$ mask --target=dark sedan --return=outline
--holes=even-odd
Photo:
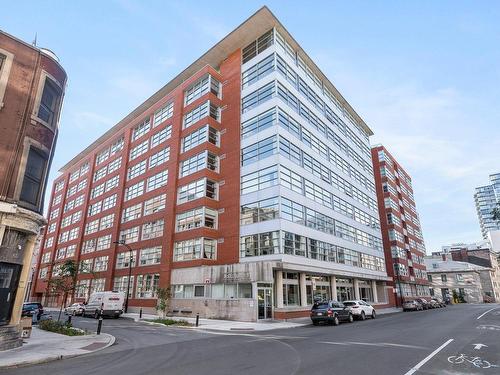
[[[36,314],[37,314],[37,319],[41,319],[40,318],[44,312],[42,304],[38,302],[25,302],[24,304],[23,302],[22,312],[22,316],[32,316]]]
[[[321,322],[325,322],[332,325],[338,325],[342,321],[346,321],[352,323],[354,319],[349,307],[344,305],[340,302],[336,301],[325,301],[314,303],[310,315],[313,325],[317,325]]]

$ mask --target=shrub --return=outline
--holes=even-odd
[[[156,323],[163,324],[168,326],[172,325],[181,326],[192,326],[192,324],[185,320],[183,320],[165,319],[157,318],[159,319],[149,320],[148,321]]]
[[[73,328],[71,324],[59,322],[59,321],[48,320],[44,320],[39,322],[38,326],[40,329],[52,332],[69,336],[78,336],[83,335],[86,333],[78,328]]]

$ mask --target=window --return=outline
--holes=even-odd
[[[106,192],[118,186],[119,182],[119,175],[117,175],[106,181],[105,186],[105,190]]]
[[[103,211],[113,207],[116,205],[117,198],[117,194],[114,194],[108,197],[103,200],[103,204],[102,209]]]
[[[93,188],[91,192],[91,199],[95,198],[103,194],[104,193],[105,185],[104,183]],[[83,204],[83,200],[82,198],[82,202]],[[82,197],[83,199],[83,196]]]
[[[99,230],[105,230],[103,229],[111,228],[113,225],[114,218],[114,214],[110,214],[110,215],[105,216],[100,219],[100,225]]]
[[[111,155],[112,155],[122,150],[124,145],[124,138],[122,135],[120,138],[111,145],[110,151]],[[120,160],[121,162],[121,157]]]
[[[271,29],[256,40],[251,43],[245,47],[242,51],[242,62],[243,64],[247,62],[271,46],[274,42],[274,31],[275,30]]]
[[[253,134],[255,134],[276,124],[276,109],[274,108],[244,122],[241,126],[242,130],[241,133],[243,138],[247,137]]]
[[[48,227],[48,233],[52,233],[54,232],[56,227],[56,223],[51,223]]]
[[[162,195],[152,198],[144,202],[144,216],[152,214],[160,211],[164,209],[165,208],[166,200],[166,194],[162,194]],[[140,217],[140,212],[139,215]]]
[[[205,227],[215,229],[217,224],[218,211],[205,207],[201,207],[177,215],[176,220],[176,231],[179,232],[197,228],[201,227]]]
[[[79,280],[76,285],[75,292],[75,297],[78,298],[88,298],[90,287],[90,279],[85,279],[87,280]]]
[[[62,248],[61,248],[57,250],[56,259],[63,259],[66,255],[66,248],[64,247]]]
[[[108,256],[103,256],[95,258],[94,267],[94,272],[99,272],[106,271],[108,266]]]
[[[447,282],[447,275],[445,274],[441,274],[441,281],[443,282]]]
[[[241,177],[241,194],[247,194],[256,191],[262,190],[268,187],[278,184],[278,173],[277,166],[272,166],[265,169],[251,173]]]
[[[104,166],[95,172],[94,175],[93,181],[95,182],[99,180],[105,176],[106,176],[107,172],[107,166]]]
[[[139,239],[139,226],[123,230],[120,233],[120,240],[125,242],[126,243],[137,242]]]
[[[463,275],[461,274],[456,274],[455,277],[456,277],[456,281],[459,282],[463,282],[464,280]]]
[[[146,172],[146,168],[147,160],[143,160],[143,161],[133,166],[128,169],[127,178],[127,180],[130,180],[136,177],[141,175]]]
[[[62,198],[62,195],[60,194],[55,197],[54,198],[52,204],[54,206],[60,203]]]
[[[174,261],[185,261],[197,259],[216,259],[216,240],[204,238],[198,238],[189,240],[177,242],[174,245]]]
[[[155,134],[151,137],[151,148],[152,148],[164,142],[171,137],[172,127],[173,126],[169,125],[162,130]]]
[[[66,252],[66,258],[75,256],[76,250],[76,245],[71,245],[67,247]]]
[[[51,252],[48,252],[44,253],[41,259],[41,263],[46,263],[50,262],[50,260]]]
[[[62,190],[64,186],[64,181],[60,181],[56,183],[55,188],[55,192],[58,192]]]
[[[101,278],[97,279],[93,279],[91,280],[91,284],[90,293],[99,292],[100,292],[104,291],[105,285],[105,278]]]
[[[274,231],[245,236],[241,237],[240,242],[240,252],[241,257],[256,256],[264,255],[275,254],[279,253],[280,246],[279,245],[279,231]]]
[[[211,180],[207,179],[201,179],[196,181],[180,187],[178,191],[177,203],[180,204],[194,200],[199,198],[206,197],[213,199],[217,199],[217,191],[218,187],[217,183]]]
[[[147,179],[147,184],[146,191],[148,192],[158,188],[167,184],[168,180],[168,170],[165,170],[152,176]]]
[[[191,126],[198,121],[205,117],[209,116],[216,120],[216,121],[220,121],[220,109],[209,101],[206,101],[195,108],[184,116],[184,124],[183,128],[185,129]]]
[[[100,236],[97,240],[97,244],[96,249],[98,251],[104,250],[109,248],[111,244],[111,235],[112,234],[101,237]]]
[[[210,75],[206,75],[200,79],[188,88],[185,92],[185,98],[184,102],[186,106],[193,102],[210,91],[211,92],[218,97],[220,97],[220,83]]]
[[[154,117],[153,127],[155,127],[159,125],[169,118],[172,117],[174,104],[173,102],[168,102],[164,107],[160,109],[155,112]]]
[[[100,201],[93,204],[89,205],[88,211],[88,215],[89,217],[99,213],[101,212],[102,204],[102,202]]]
[[[119,277],[115,277],[113,287],[113,291],[122,292],[125,296],[126,294],[128,289],[129,293],[129,297],[132,297],[132,292],[134,280],[134,276],[131,276],[130,280],[130,284],[127,276],[123,276]]]
[[[274,60],[275,54],[270,54],[270,55],[253,66],[249,68],[244,72],[242,74],[242,88],[249,86],[267,75],[273,71],[275,65]]]
[[[278,152],[278,144],[276,135],[268,138],[246,147],[242,149],[242,157],[241,161],[243,166],[247,165],[270,156]]]
[[[131,161],[148,151],[148,146],[149,142],[150,141],[146,140],[141,143],[130,150],[130,154],[129,161]]]
[[[51,220],[57,217],[58,217],[59,213],[59,208],[52,210],[50,216],[50,218]]]
[[[40,200],[47,159],[47,158],[44,154],[33,147],[30,147],[28,155],[24,177],[20,197],[21,200],[33,205],[38,206]]]
[[[142,240],[152,239],[153,238],[160,237],[163,235],[164,221],[163,219],[159,220],[158,220],[151,222],[146,223],[142,225]]]
[[[170,147],[166,147],[166,148],[152,155],[149,160],[149,168],[153,168],[154,167],[162,164],[168,161],[169,160],[170,152]]]
[[[201,170],[205,168],[215,171],[218,171],[218,167],[219,161],[218,156],[208,151],[204,151],[190,158],[185,160],[180,163],[180,177],[184,177]]]
[[[136,298],[156,298],[156,291],[158,287],[159,283],[159,274],[148,274],[144,275],[137,275],[136,294]]]
[[[134,141],[138,139],[147,133],[150,129],[150,119],[148,118],[134,128],[132,132],[132,137],[131,141]]]
[[[241,206],[241,225],[251,224],[253,223],[275,219],[279,217],[279,198],[275,197],[269,199],[263,200],[259,202],[251,203]],[[285,206],[281,209],[285,212]],[[282,218],[286,218],[284,214]]]
[[[125,201],[135,198],[143,194],[144,190],[144,181],[141,181],[137,183],[125,189]]]
[[[80,265],[79,270],[80,273],[89,273],[92,271],[93,267],[92,268],[93,263],[93,259],[85,259],[80,261]]]
[[[38,111],[37,117],[45,122],[51,126],[55,126],[56,117],[56,113],[59,100],[61,94],[59,89],[55,83],[48,78],[46,78]]]
[[[45,246],[43,247],[47,248],[52,246],[53,244],[53,242],[54,238],[52,237],[50,237],[46,239],[45,242]]]
[[[85,229],[85,234],[90,234],[98,231],[98,226],[99,220],[94,220],[94,221],[87,223]]]
[[[109,158],[110,154],[110,149],[109,147],[99,153],[96,157],[96,165],[98,165],[100,164]]]
[[[96,243],[96,239],[89,239],[91,240],[84,241],[82,246],[81,253],[84,254],[89,253],[95,251]]]
[[[140,203],[123,209],[122,214],[122,223],[124,223],[135,219],[140,218],[141,214],[142,207],[142,203]]]
[[[161,254],[162,250],[161,246],[156,246],[158,247],[147,248],[140,251],[139,265],[142,266],[152,265],[155,264],[159,264],[161,259]]]
[[[275,81],[272,81],[264,86],[249,94],[242,99],[242,103],[241,107],[242,113],[244,113],[252,109],[270,99],[275,95]]]
[[[120,157],[118,158],[110,163],[109,162],[108,169],[108,174],[109,174],[117,170],[121,167],[121,164],[122,158]]]
[[[135,267],[136,263],[136,251],[132,251],[134,252],[122,252],[117,254],[116,267],[118,269],[130,268],[128,266]]]
[[[182,139],[182,152],[185,152],[207,141],[217,146],[219,145],[219,132],[215,129],[209,126],[210,125],[206,125],[202,127],[189,134]]]

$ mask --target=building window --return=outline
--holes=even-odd
[[[134,276],[131,276],[129,284],[128,277],[129,276],[123,276],[119,277],[115,277],[113,287],[113,291],[122,292],[125,296],[128,288],[129,293],[129,297],[132,297],[132,292],[134,281]]]
[[[41,263],[49,263],[50,261],[51,252],[47,252],[45,253],[44,253],[41,259]]]
[[[265,102],[275,96],[276,90],[274,80],[264,86],[249,94],[242,99],[241,109],[243,114],[248,111]]]
[[[174,261],[187,261],[197,259],[216,259],[216,245],[217,241],[213,239],[203,238],[198,238],[189,240],[177,242],[174,245]]]
[[[177,203],[180,204],[204,197],[207,197],[213,199],[217,199],[218,184],[212,180],[206,179],[201,179],[183,186],[178,189]]]
[[[164,142],[171,137],[172,127],[173,126],[169,125],[167,127],[155,134],[151,137],[151,148],[155,147],[160,144]]]
[[[135,198],[143,194],[144,190],[144,181],[141,181],[137,183],[127,188],[126,187],[125,196],[125,201]]]
[[[122,214],[122,223],[124,223],[135,219],[140,218],[142,209],[142,203],[140,203],[123,209]]]
[[[219,132],[215,129],[209,126],[210,125],[206,125],[202,127],[189,134],[182,139],[182,152],[185,152],[207,141],[217,146],[219,145]]]
[[[156,291],[158,287],[159,283],[159,274],[147,274],[145,275],[138,275],[137,277],[136,294],[136,298],[156,298]]]
[[[98,278],[100,279],[95,279],[91,280],[91,288],[90,293],[99,292],[103,292],[105,287],[105,278]]]
[[[90,281],[91,280],[88,279],[84,280],[79,280],[76,285],[75,292],[75,298],[88,298],[89,294],[90,286]]]
[[[100,219],[100,225],[99,230],[105,230],[103,229],[111,228],[113,225],[114,218],[114,214],[110,214],[110,215],[105,216]]]
[[[176,220],[176,231],[179,232],[193,229],[203,227],[211,228],[216,230],[217,224],[218,211],[214,210],[207,207],[201,207],[196,209],[190,210],[177,215]]]
[[[147,160],[143,160],[143,161],[133,166],[128,169],[127,178],[127,180],[130,180],[136,177],[141,175],[146,172],[146,168]]]
[[[55,126],[57,108],[61,94],[60,90],[55,83],[48,78],[46,78],[38,111],[37,117],[53,127]]]
[[[104,250],[109,248],[111,244],[111,234],[105,236],[97,238],[97,243],[96,250],[99,251]]]
[[[122,157],[120,157],[109,163],[108,168],[108,174],[109,174],[119,169],[121,166]]]
[[[168,170],[166,170],[152,176],[147,179],[147,182],[146,191],[149,192],[167,184],[168,180]]]
[[[120,233],[120,240],[125,242],[126,243],[137,242],[139,239],[139,226],[123,230]]]
[[[132,251],[134,252],[122,252],[117,254],[116,267],[116,269],[122,269],[136,266],[136,251]]]
[[[47,157],[40,151],[31,146],[28,155],[24,177],[20,197],[22,201],[38,206],[41,196],[43,185],[43,180],[47,161]]]
[[[171,102],[164,107],[160,109],[155,112],[154,117],[153,127],[155,127],[159,125],[169,118],[172,117],[174,104],[175,103]]]
[[[84,241],[82,247],[81,254],[86,254],[95,251],[96,243],[97,240],[95,239],[92,239]]]
[[[168,147],[152,155],[149,160],[149,168],[153,168],[154,167],[162,164],[168,161],[169,160],[170,152],[170,147]]]
[[[149,142],[150,141],[146,140],[141,143],[130,150],[129,162],[130,161],[131,161],[147,152],[148,150],[148,146]]]
[[[210,91],[211,92],[218,97],[220,97],[220,83],[215,79],[211,75],[207,74],[192,85],[185,91],[185,107]]]
[[[445,274],[441,274],[441,281],[443,282],[447,282],[447,275]]]
[[[242,88],[246,88],[248,86],[264,77],[269,74],[274,70],[275,66],[274,60],[275,54],[270,54],[269,56],[259,62],[242,73]]]
[[[163,219],[159,220],[158,220],[151,222],[146,223],[142,225],[142,240],[145,240],[160,237],[163,235],[164,221]]]
[[[164,209],[166,204],[166,194],[162,194],[162,195],[152,198],[144,202],[144,216],[152,214],[160,211]]]
[[[278,184],[278,170],[277,166],[272,166],[265,169],[251,173],[241,177],[241,195],[246,194],[257,191],[262,190],[268,187]]]
[[[132,137],[131,141],[134,141],[138,139],[147,133],[150,129],[150,119],[148,118],[134,128],[132,132]]]
[[[161,254],[162,250],[161,246],[156,246],[158,247],[147,248],[140,251],[139,265],[142,266],[152,265],[155,264],[159,264],[161,259]]]
[[[94,267],[94,272],[99,272],[106,271],[108,267],[108,256],[103,256],[95,258]]]
[[[111,208],[115,206],[116,204],[117,198],[117,194],[113,194],[113,195],[108,197],[103,200],[103,204],[102,209],[103,211]]]
[[[274,40],[274,31],[275,30],[271,29],[256,40],[251,43],[245,47],[242,51],[242,62],[243,64],[247,62],[268,48],[273,44]]]
[[[463,275],[461,274],[456,274],[455,277],[456,277],[456,281],[459,282],[463,282],[464,280]]]
[[[219,164],[219,160],[218,156],[208,151],[204,151],[190,158],[185,160],[180,163],[180,177],[184,177],[199,171],[205,168],[214,171],[218,171]]]
[[[206,101],[188,113],[184,117],[184,124],[183,128],[185,129],[191,126],[198,121],[205,117],[209,116],[216,120],[220,122],[220,109],[209,101]]]

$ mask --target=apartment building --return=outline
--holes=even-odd
[[[0,350],[13,348],[22,344],[18,327],[27,283],[31,269],[30,264],[36,240],[41,228],[46,223],[42,213],[46,181],[57,137],[59,118],[67,77],[56,56],[49,50],[30,45],[0,30]]]
[[[370,129],[267,7],[263,7],[63,167],[53,186],[47,228],[34,289],[36,298],[44,298],[45,285],[61,261],[73,259],[94,270],[94,275],[80,274],[75,300],[84,300],[91,291],[107,290],[127,291],[129,266],[131,270],[129,310],[152,309],[156,306],[156,288],[170,286],[172,291],[171,311],[176,314],[246,320],[281,318],[307,315],[314,300],[328,298],[341,300],[363,298],[381,307],[388,305],[390,291],[385,266],[369,144]],[[132,251],[114,242],[124,240]]]
[[[500,173],[489,175],[490,184],[475,188],[474,198],[481,231],[483,239],[488,239],[488,233],[492,231],[496,231],[500,230],[500,221],[494,220],[492,210],[500,204]]]
[[[403,300],[408,297],[426,297],[430,296],[424,259],[426,251],[413,192],[411,178],[408,174],[384,146],[378,145],[371,149],[379,211],[386,265],[388,274],[394,281],[390,283],[394,288],[394,292],[397,304],[401,306],[401,296]]]

